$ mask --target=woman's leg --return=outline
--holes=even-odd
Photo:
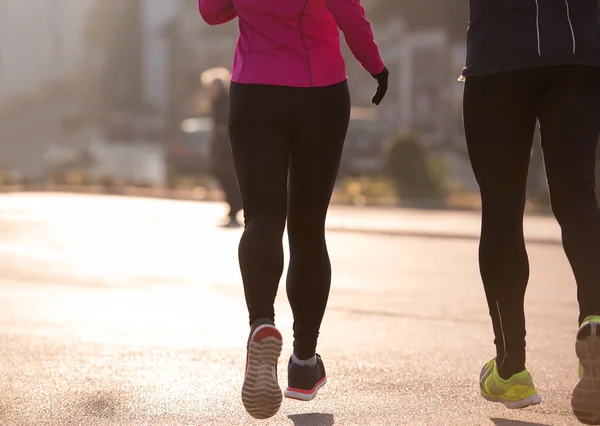
[[[290,153],[290,139],[286,138],[281,109],[277,106],[280,101],[279,91],[275,87],[255,85],[234,84],[231,88],[230,119],[230,139],[243,203],[245,222],[245,229],[239,245],[239,260],[251,326],[259,319],[269,319],[274,322],[274,302],[283,270],[284,258],[282,240],[287,215],[287,182]]]
[[[290,250],[290,263],[287,278],[287,293],[294,316],[294,353],[301,361],[314,356],[320,327],[327,303],[331,279],[331,267],[325,239],[325,219],[338,171],[350,116],[350,98],[346,82],[334,86],[306,89],[299,93],[295,105],[295,115],[294,138],[291,151],[289,196],[288,231]]]
[[[274,325],[274,302],[283,269],[283,256],[282,239],[286,218],[287,177],[290,153],[289,139],[285,137],[285,114],[279,106],[281,89],[267,86],[231,84],[230,137],[243,203],[245,218],[245,229],[239,245],[239,258],[251,328],[247,346],[246,370],[242,391],[242,401],[248,413],[258,419],[270,418],[277,413],[281,405],[282,395],[277,378],[277,364],[282,348],[282,336]]]

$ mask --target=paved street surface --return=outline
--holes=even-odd
[[[492,355],[492,335],[476,262],[478,217],[466,214],[397,214],[392,211],[334,209],[329,221],[333,231],[328,237],[335,274],[329,308],[323,326],[319,350],[326,364],[330,381],[314,402],[285,401],[279,414],[269,421],[254,421],[245,414],[239,397],[244,365],[247,319],[236,256],[236,247],[241,231],[216,227],[225,209],[222,205],[149,199],[47,194],[0,195],[0,426],[54,425],[211,425],[382,426],[493,425],[497,426],[574,425],[569,400],[577,369],[574,347],[577,311],[574,282],[559,244],[529,244],[532,273],[527,302],[529,365],[545,401],[537,407],[515,412],[483,401],[478,395],[477,378],[481,367]],[[285,347],[279,368],[280,383],[286,384],[285,366],[291,351],[291,315],[283,284],[277,302],[277,323],[284,335]],[[527,221],[533,240],[556,240],[557,230],[548,219],[532,218]],[[444,232],[472,237],[462,239],[442,238]],[[361,231],[361,220],[363,233],[341,232],[345,227]],[[420,235],[437,226],[427,239]],[[394,231],[385,235],[384,222]]]

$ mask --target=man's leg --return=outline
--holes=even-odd
[[[506,379],[525,369],[525,333],[524,297],[529,275],[529,267],[523,232],[523,216],[526,199],[526,183],[536,117],[535,110],[535,75],[530,70],[482,77],[468,78],[465,85],[464,102],[464,123],[469,154],[474,173],[480,188],[482,203],[482,224],[479,254],[480,269],[494,330],[498,366],[502,377]]]
[[[600,213],[595,192],[595,157],[600,131],[600,69],[580,67],[555,68],[551,86],[540,105],[540,117],[543,145],[552,209],[562,229],[563,245],[576,279],[580,312],[579,319],[580,329],[577,335],[576,352],[580,361],[580,379],[572,394],[573,411],[579,420],[588,424],[600,424]]]
[[[578,297],[580,308],[579,324],[589,315],[600,315],[600,213],[595,192],[595,163],[597,145],[600,134],[600,69],[591,68],[569,67],[554,70],[553,87],[546,93],[539,110],[544,158],[546,166],[552,209],[561,227],[564,248],[573,269],[578,287]]]

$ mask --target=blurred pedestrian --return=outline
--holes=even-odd
[[[230,139],[243,200],[245,228],[239,247],[239,258],[251,326],[242,399],[247,411],[256,418],[269,418],[278,412],[282,398],[276,375],[276,368],[282,345],[281,333],[274,326],[274,303],[284,264],[282,240],[286,219],[290,249],[290,261],[287,279],[287,291],[294,317],[294,349],[288,364],[288,385],[285,396],[302,400],[312,400],[327,380],[322,359],[316,353],[317,340],[330,289],[331,269],[324,233],[325,219],[337,175],[349,121],[351,105],[338,28],[342,30],[350,49],[363,66],[379,83],[372,103],[378,105],[386,94],[388,75],[360,0],[289,0],[278,2],[259,2],[252,0],[199,0],[200,12],[207,23],[217,25],[239,18],[240,35],[234,59],[230,95],[231,105],[229,123]]]
[[[576,352],[580,361],[580,379],[571,397],[574,414],[584,423],[600,425],[600,212],[595,194],[595,156],[600,130],[600,37],[596,23],[600,14],[598,0],[535,1],[531,0],[471,0],[464,95],[464,121],[470,160],[481,192],[482,206],[482,225],[479,256],[480,269],[495,335],[496,357],[483,368],[480,379],[481,393],[486,399],[502,402],[510,408],[520,408],[541,402],[531,375],[526,368],[524,299],[529,276],[529,266],[523,232],[523,217],[526,200],[526,182],[536,120],[540,123],[541,140],[552,210],[562,229],[563,245],[576,279],[579,304],[579,330],[576,337]]]
[[[229,209],[223,225],[227,227],[239,227],[237,216],[242,209],[242,202],[229,140],[228,129],[229,101],[229,95],[228,91],[230,75],[229,70],[222,68],[214,68],[204,72],[201,77],[204,86],[208,88],[208,94],[210,99],[212,120],[214,127],[211,148],[211,155],[210,162],[212,175],[217,179],[225,195],[225,200],[228,205]]]

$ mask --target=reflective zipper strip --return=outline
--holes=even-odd
[[[538,55],[542,57],[541,50],[540,27],[539,22],[539,10],[540,12],[539,4],[539,0],[535,0],[536,6],[536,29],[537,41]]]
[[[576,41],[573,27],[570,15],[570,8],[568,0],[563,0],[565,1],[567,17],[572,37],[573,55],[575,55],[576,51]]]
[[[503,325],[502,319],[499,306],[499,301],[496,301],[496,305],[499,319],[500,323],[502,338],[503,341],[504,355],[502,362],[501,361],[500,366],[502,366],[505,361],[508,357],[507,349],[506,346],[506,342]]]

